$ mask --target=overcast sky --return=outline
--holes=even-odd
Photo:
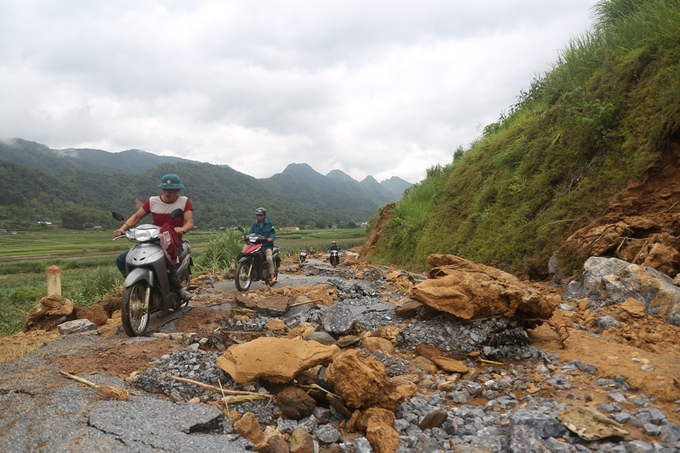
[[[569,41],[591,29],[593,0],[214,0],[0,0],[0,138],[18,137],[56,148],[94,148],[114,152],[136,148],[160,155],[170,155],[227,166],[260,179],[282,172],[289,163],[307,163],[323,175],[337,168],[359,180],[370,174],[379,181],[395,176],[418,183],[432,165],[449,163],[457,147],[467,148],[487,124],[495,122],[537,75],[549,70]]]

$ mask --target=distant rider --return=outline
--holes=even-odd
[[[340,249],[335,240],[334,240],[329,248],[329,251],[337,251],[338,253],[337,257],[337,261],[334,265],[339,263],[339,253]],[[332,259],[332,255],[331,258],[331,264],[333,264]]]
[[[274,245],[274,241],[276,238],[272,222],[266,219],[267,210],[262,207],[258,207],[255,212],[256,217],[256,221],[250,228],[249,234],[255,234],[263,236],[267,238],[267,242],[263,243],[262,248],[265,253],[270,277],[270,284],[274,285],[277,281],[275,275],[273,259],[272,257]]]
[[[183,234],[189,232],[193,227],[193,207],[188,197],[179,195],[180,190],[185,188],[177,174],[166,174],[162,178],[158,187],[162,189],[162,195],[149,197],[139,209],[118,229],[113,232],[114,237],[124,235],[126,231],[138,224],[147,214],[152,213],[152,223],[162,228],[168,221],[181,241]],[[190,300],[193,295],[183,288],[176,274],[176,266],[169,273],[169,278],[172,289],[185,303]],[[116,264],[121,273],[126,277],[127,273],[125,262],[129,250],[120,254],[116,259]],[[171,219],[169,214],[178,207],[184,211],[183,217]]]

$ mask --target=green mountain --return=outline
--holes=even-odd
[[[191,198],[195,208],[194,217],[198,227],[209,228],[251,224],[255,207],[265,206],[277,226],[289,225],[327,227],[333,225],[346,226],[367,220],[381,206],[402,196],[393,187],[385,188],[376,182],[368,187],[337,170],[325,177],[304,164],[293,164],[281,173],[265,179],[256,179],[223,165],[215,165],[172,157],[159,156],[139,150],[130,150],[118,153],[87,149],[53,150],[44,145],[19,139],[0,141],[0,191],[0,226],[15,228],[31,227],[39,220],[47,220],[74,228],[115,224],[110,218],[110,210],[118,210],[126,214],[132,213],[143,199],[158,193],[157,184],[163,174],[171,172],[181,175],[186,188],[183,192]]]
[[[680,244],[678,236],[680,194],[671,184],[660,190],[644,192],[641,188],[669,172],[677,175],[680,144],[680,3],[676,0],[602,0],[593,8],[594,26],[590,31],[572,40],[560,53],[551,70],[533,80],[528,91],[519,92],[516,103],[495,122],[484,127],[483,133],[468,149],[458,148],[452,162],[429,169],[425,179],[407,190],[392,211],[371,222],[380,233],[376,248],[370,252],[372,260],[398,264],[415,269],[428,269],[427,257],[432,253],[448,253],[530,277],[543,278],[548,275],[548,259],[555,253],[566,276],[580,270],[588,249],[619,228],[622,238],[606,252],[613,254],[635,240],[652,244],[655,237],[667,235],[669,244]],[[593,235],[582,249],[572,248],[567,240],[574,232],[590,225],[602,225],[599,235]],[[662,228],[660,223],[633,220],[630,217],[662,214],[676,227]],[[637,187],[642,196],[639,200],[623,202],[623,190]],[[642,247],[635,257],[647,250]]]
[[[10,140],[0,141],[0,159],[31,168],[53,176],[58,175],[66,170],[81,170],[94,173],[117,173],[135,175],[149,170],[155,166],[165,163],[194,162],[186,159],[167,156],[159,156],[140,150],[129,150],[118,153],[112,153],[95,149],[63,149],[59,150],[51,149],[45,145],[16,138]]]
[[[349,213],[355,219],[367,219],[374,215],[378,207],[396,199],[390,192],[375,182],[376,186],[367,187],[364,183],[358,183],[350,177],[338,170],[331,172],[327,177],[313,170],[308,164],[289,164],[283,172],[275,175],[263,181],[268,188],[277,193],[286,194],[291,198],[304,204],[313,205],[328,212]]]

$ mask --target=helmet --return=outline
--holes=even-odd
[[[267,212],[265,208],[261,207],[258,207],[255,211],[255,215],[265,215],[266,217]]]
[[[333,239],[332,244],[336,244],[336,241],[334,240]]]
[[[162,177],[161,182],[158,187],[162,189],[175,190],[183,189],[186,187],[182,183],[180,178],[175,174],[167,174]]]

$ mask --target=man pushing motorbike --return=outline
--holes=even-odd
[[[266,237],[267,241],[262,246],[262,248],[265,253],[267,263],[269,271],[270,280],[270,284],[273,285],[278,281],[276,281],[274,265],[272,255],[274,247],[275,233],[272,222],[266,219],[267,210],[262,207],[258,207],[255,212],[256,217],[256,221],[250,228],[249,234],[257,234]]]
[[[193,227],[193,207],[188,197],[179,195],[180,190],[185,188],[181,181],[180,177],[175,174],[166,174],[162,178],[158,187],[162,189],[162,195],[149,197],[138,210],[124,222],[122,226],[113,232],[114,237],[121,236],[129,229],[138,224],[147,214],[152,213],[152,224],[163,227],[167,223],[176,234],[181,245],[182,235],[190,231]],[[177,276],[176,267],[170,270],[169,279],[172,289],[184,302],[188,302],[193,295],[183,288]],[[121,273],[126,277],[127,273],[125,262],[128,251],[124,251],[116,259],[116,264]],[[170,215],[172,211],[179,208],[183,210],[183,217],[172,219]]]

